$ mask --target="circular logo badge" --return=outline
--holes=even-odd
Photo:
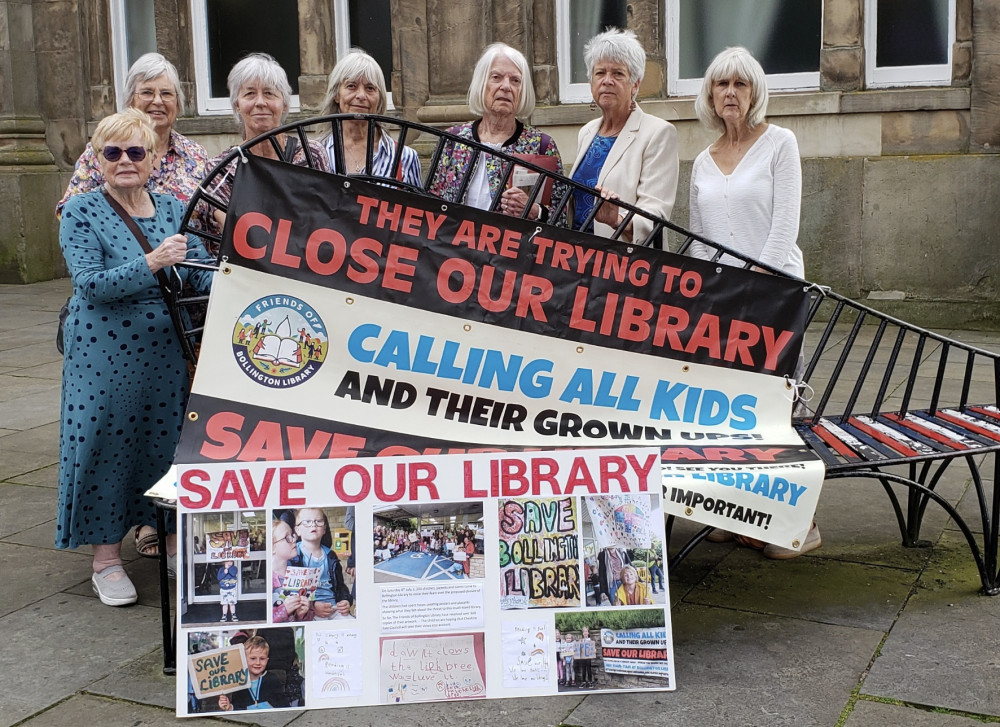
[[[329,339],[323,321],[315,310],[302,300],[286,295],[271,295],[259,299],[247,307],[240,316],[233,330],[232,345],[236,361],[246,375],[259,384],[273,388],[286,388],[296,386],[310,379],[319,369],[328,354]]]

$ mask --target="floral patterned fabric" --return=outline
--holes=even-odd
[[[147,184],[150,192],[168,194],[186,204],[206,173],[207,152],[202,146],[175,131],[171,131],[167,152],[153,169]],[[95,189],[105,182],[99,166],[97,153],[89,142],[76,164],[74,174],[61,201],[57,204],[56,217],[61,217],[63,208],[70,197]]]
[[[451,202],[456,202],[463,178],[472,157],[473,147],[446,141],[429,190],[430,193]],[[560,154],[553,139],[536,128],[518,121],[514,134],[500,146],[500,151],[510,154],[542,154],[557,158],[557,174],[563,173]],[[506,170],[500,159],[492,155],[483,154],[481,158],[485,162],[491,197],[495,197],[500,191],[501,181]],[[480,141],[478,134],[479,121],[450,128],[448,132],[464,138]],[[553,205],[566,192],[565,185],[556,184],[551,197]]]

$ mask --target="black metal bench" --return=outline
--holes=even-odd
[[[813,291],[805,338],[809,354],[804,378],[815,392],[797,408],[792,423],[809,448],[825,462],[827,480],[854,477],[878,480],[891,500],[904,547],[921,546],[920,527],[928,504],[934,501],[948,513],[966,538],[979,572],[985,594],[999,594],[998,539],[1000,532],[1000,488],[994,486],[998,474],[996,453],[1000,446],[1000,409],[997,405],[1000,379],[1000,356],[900,321],[828,290],[802,281]],[[445,144],[461,144],[472,148],[471,160],[462,179],[459,199],[467,187],[478,155],[490,154],[505,161],[505,184],[517,163],[539,173],[526,209],[539,198],[546,180],[552,177],[557,185],[549,217],[557,220],[568,203],[570,190],[594,191],[537,166],[435,128],[388,117],[335,115],[291,123],[250,141],[233,151],[220,168],[210,172],[189,204],[183,231],[199,235],[217,246],[222,237],[194,219],[199,205],[226,211],[226,204],[209,192],[225,164],[239,158],[251,145],[270,144],[280,154],[276,138],[279,133],[295,135],[306,151],[310,135],[330,130],[339,151],[344,120],[365,120],[368,124],[369,149],[374,149],[378,122],[399,140],[392,169],[399,170],[402,145],[415,142],[432,150],[421,188],[413,188],[395,179],[373,176],[370,154],[360,179],[429,195]],[[683,255],[696,240],[716,251],[716,261],[724,254],[738,258],[746,268],[756,266],[778,276],[785,274],[630,205],[621,205],[628,213],[611,238],[618,240],[635,215],[651,220],[652,228],[646,238],[629,243],[640,246],[663,238],[670,249]],[[955,460],[968,467],[980,517],[981,541],[953,504],[936,491],[943,475]],[[187,356],[194,362],[201,330],[195,311],[207,303],[204,297],[186,295],[177,285],[173,310]],[[673,554],[669,564],[676,566],[712,529],[703,528]],[[993,482],[985,483],[981,472],[990,460],[992,454]],[[345,168],[342,151],[333,163],[338,173]],[[587,227],[603,202],[599,201],[583,226]],[[491,210],[499,208],[499,194],[492,201]],[[674,524],[668,518],[668,541]],[[307,153],[309,167],[317,162]]]

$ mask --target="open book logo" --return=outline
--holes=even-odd
[[[309,305],[296,297],[284,295],[271,295],[259,299],[247,307],[239,317],[233,330],[232,343],[235,359],[246,375],[259,384],[272,388],[286,388],[304,383],[316,373],[328,354],[329,338],[322,320],[317,312]]]

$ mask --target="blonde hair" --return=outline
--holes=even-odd
[[[145,112],[130,107],[102,119],[97,126],[91,140],[92,147],[99,154],[108,141],[114,139],[127,139],[132,137],[134,133],[139,132],[144,146],[148,152],[154,151],[157,138],[153,128],[151,119]]]
[[[715,57],[706,70],[701,89],[695,100],[695,112],[702,124],[706,127],[720,132],[725,131],[725,123],[716,113],[712,97],[712,90],[715,83],[720,80],[740,79],[749,83],[751,91],[750,107],[747,117],[748,128],[753,128],[764,122],[769,98],[765,73],[761,65],[745,47],[727,47]]]

